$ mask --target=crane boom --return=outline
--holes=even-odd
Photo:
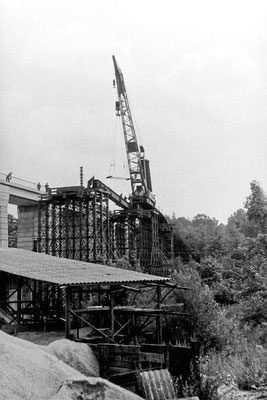
[[[123,131],[125,144],[132,191],[132,198],[133,202],[142,202],[154,206],[155,204],[155,197],[152,192],[152,188],[149,167],[149,162],[145,158],[144,148],[138,145],[138,143],[135,129],[127,95],[124,79],[122,72],[118,65],[114,55],[112,56],[115,72],[115,76],[117,85],[118,101],[116,101],[116,115],[121,117]]]

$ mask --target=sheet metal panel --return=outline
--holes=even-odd
[[[8,249],[0,249],[0,270],[12,274],[42,281],[64,285],[95,284],[137,283],[148,282],[153,282],[157,283],[169,281],[169,279],[163,277],[141,273],[129,270],[116,268],[105,265],[90,263],[51,256],[41,253],[37,253],[25,250],[10,248]]]
[[[142,383],[144,392],[147,400],[178,400],[175,394],[173,385],[171,377],[169,371],[166,369],[162,369],[160,370],[156,370],[146,371],[140,372],[141,381]]]

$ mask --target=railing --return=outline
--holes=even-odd
[[[17,185],[21,187],[36,191],[38,190],[41,191],[46,191],[46,185],[39,184],[41,183],[39,182],[37,183],[20,178],[13,176],[12,173],[5,174],[5,173],[0,172],[0,182],[1,180],[3,181],[12,185],[12,184]]]

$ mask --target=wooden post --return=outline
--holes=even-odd
[[[109,354],[109,347],[104,344],[100,344],[98,345],[99,351],[100,370],[100,376],[105,379],[109,379],[110,375],[110,371]]]
[[[113,340],[114,336],[114,295],[110,290],[110,310],[111,326],[111,337]]]
[[[102,286],[98,285],[98,304],[100,307],[101,303],[101,287]],[[103,328],[102,327],[102,317],[101,313],[99,313],[98,322],[99,329]]]
[[[160,344],[162,343],[162,330],[161,321],[161,317],[160,315],[156,317],[156,323],[157,339],[157,343]],[[157,308],[160,309],[161,293],[161,288],[158,284],[157,286]]]
[[[68,340],[71,336],[71,316],[69,311],[71,306],[71,288],[70,286],[66,286],[65,289],[65,335]]]
[[[60,315],[61,307],[61,290],[59,285],[57,285],[57,295],[56,310],[57,308],[56,313],[57,325],[60,326],[60,319],[61,313]]]
[[[136,316],[133,311],[132,318],[133,327],[134,335],[134,345],[137,345],[138,341],[137,334],[137,323]]]
[[[22,297],[22,278],[20,277],[18,277],[18,282],[17,299],[18,300],[17,307],[17,324],[20,325],[21,321],[21,309],[22,303],[21,305]]]
[[[36,328],[37,322],[37,315],[38,317],[37,310],[37,298],[36,294],[37,290],[37,283],[35,279],[33,282],[32,299],[33,308],[34,316],[34,325]]]

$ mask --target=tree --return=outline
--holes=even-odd
[[[174,241],[173,240],[174,246],[174,256],[180,258],[185,262],[189,262],[193,255],[194,251],[188,239],[190,235],[187,233],[191,232],[191,221],[183,217],[176,218],[174,212],[170,221],[174,226],[174,233],[173,237]]]
[[[230,254],[233,250],[238,248],[243,242],[246,236],[253,236],[253,232],[254,230],[251,224],[248,220],[246,213],[244,209],[239,209],[228,218],[228,222],[225,228],[224,234],[223,241],[224,254]]]
[[[194,217],[192,221],[183,217],[172,219],[172,223],[174,224],[174,253],[176,257],[180,257],[184,262],[188,262],[193,259],[199,262],[203,257],[219,255],[222,251],[222,240],[224,228],[222,224],[218,225],[218,221],[214,218],[210,218],[204,214],[199,214]]]
[[[193,337],[200,341],[202,349],[214,348],[219,350],[227,343],[232,340],[233,336],[228,334],[231,329],[231,322],[228,324],[226,315],[215,300],[213,292],[208,285],[204,285],[196,269],[197,262],[192,262],[185,266],[181,266],[173,275],[173,281],[182,287],[187,287],[191,290],[180,290],[174,291],[172,295],[174,300],[177,304],[184,303],[186,312],[189,314],[181,318],[174,317],[169,321],[169,325],[174,326],[177,339],[181,341],[188,340]]]
[[[17,232],[18,220],[13,215],[9,214],[8,215],[8,246],[11,247],[17,247]]]
[[[245,259],[242,263],[242,279],[240,283],[241,291],[240,307],[241,307],[243,321],[251,322],[254,325],[258,325],[263,322],[267,323],[267,234],[260,234],[255,238],[248,238],[244,244],[246,255]]]
[[[195,259],[199,261],[204,257],[213,256],[217,256],[221,254],[222,248],[222,235],[224,228],[223,224],[219,225],[217,219],[208,217],[204,214],[199,214],[194,217],[192,221],[192,225],[191,246],[195,248]],[[194,243],[193,246],[192,239]]]
[[[267,223],[267,199],[265,195],[263,190],[258,182],[254,180],[250,183],[251,190],[251,194],[247,198],[245,203],[245,207],[247,210],[247,214],[248,220],[252,222],[254,226],[255,230],[255,237],[260,233],[266,233]]]

